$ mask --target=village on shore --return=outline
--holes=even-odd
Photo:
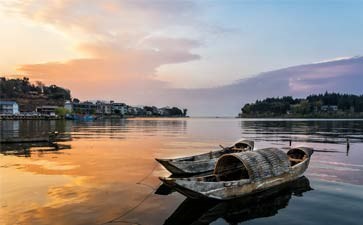
[[[132,106],[120,102],[96,100],[98,101],[81,101],[76,98],[71,98],[70,91],[55,85],[46,86],[39,82],[35,84],[31,84],[28,78],[18,79],[7,79],[1,76],[0,81],[0,119],[61,119],[84,120],[90,120],[102,118],[118,118],[141,117],[187,117],[187,109],[180,109],[177,107],[165,107],[159,108],[155,106]]]

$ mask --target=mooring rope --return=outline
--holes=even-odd
[[[120,222],[123,223],[135,224],[142,225],[136,222],[121,221],[118,219],[121,219],[136,209],[146,201],[154,192],[154,190],[148,194],[136,205],[130,209],[126,211],[119,216],[107,222],[103,223],[103,224],[118,223]]]
[[[123,213],[119,216],[107,222],[103,223],[102,224],[102,225],[114,223],[122,223],[131,224],[142,225],[139,223],[135,222],[131,222],[123,220],[119,220],[121,219],[136,209],[140,206],[153,194],[156,189],[156,188],[148,184],[142,182],[144,181],[148,178],[149,178],[156,168],[157,168],[158,165],[155,161],[155,164],[152,169],[147,175],[137,182],[136,183],[136,184],[141,185],[143,185],[150,188],[152,191],[145,196],[140,202],[133,207]]]
[[[138,184],[144,184],[142,182],[148,178],[154,171],[157,167],[158,165],[158,164],[156,161],[155,164],[151,171],[144,177],[139,181],[135,183]]]

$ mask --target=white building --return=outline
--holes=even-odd
[[[97,106],[96,112],[97,114],[110,115],[112,112],[112,102],[101,101],[97,101],[96,104],[96,108]]]
[[[64,108],[68,110],[69,112],[73,112],[73,105],[70,101],[66,101],[64,105]]]
[[[321,111],[329,112],[333,112],[338,111],[338,106],[336,105],[325,105],[321,106]]]
[[[114,114],[118,114],[118,113],[122,115],[125,115],[127,112],[127,105],[123,103],[111,103],[112,105],[112,111]]]
[[[19,108],[18,104],[14,101],[0,101],[0,114],[12,114],[10,115],[18,114],[19,112]]]

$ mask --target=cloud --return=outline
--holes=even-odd
[[[194,51],[205,44],[201,38],[190,38],[195,34],[190,30],[212,30],[208,24],[204,24],[197,20],[200,11],[197,4],[189,1],[168,1],[128,0],[124,1],[114,0],[107,1],[85,0],[65,0],[45,1],[25,0],[2,4],[11,15],[23,17],[40,26],[50,26],[73,39],[77,50],[85,56],[76,58],[66,61],[53,61],[20,65],[18,71],[30,74],[31,79],[39,79],[47,83],[55,83],[71,89],[73,96],[83,99],[112,99],[134,104],[176,105],[189,108],[189,112],[193,115],[236,115],[244,103],[271,96],[291,95],[296,96],[305,96],[309,94],[330,91],[336,91],[356,93],[361,93],[363,62],[363,57],[347,58],[339,58],[322,62],[286,68],[259,74],[248,79],[241,80],[229,85],[214,88],[194,89],[173,89],[165,82],[157,79],[158,69],[164,65],[182,63],[198,60],[203,57]]]
[[[262,73],[250,78],[237,81],[232,84],[213,88],[193,89],[181,89],[169,88],[167,83],[153,79],[154,69],[171,58],[182,60],[195,60],[196,55],[185,53],[171,57],[169,52],[163,55],[163,51],[150,53],[153,51],[141,55],[135,54],[131,61],[127,56],[123,62],[121,54],[119,60],[109,64],[110,60],[98,61],[93,59],[72,61],[60,66],[56,63],[52,64],[31,65],[23,66],[22,70],[39,74],[44,73],[54,76],[49,80],[58,80],[61,84],[63,82],[72,89],[75,96],[120,100],[124,100],[131,104],[174,105],[188,108],[191,115],[197,116],[208,115],[212,116],[219,115],[226,115],[233,116],[237,114],[245,103],[268,97],[287,96],[303,97],[311,94],[331,91],[346,93],[363,94],[361,86],[363,82],[363,57],[316,64],[301,65]],[[115,74],[123,69],[125,63],[134,65],[124,74],[131,74],[135,76],[126,78],[121,76],[116,79],[108,74]],[[149,71],[150,77],[139,79],[138,74],[144,74]],[[107,52],[95,51],[99,54],[108,55]],[[147,64],[143,65],[139,59],[143,59]],[[64,73],[72,79],[63,78]],[[103,79],[99,79],[99,74],[103,74]],[[195,45],[185,44],[191,48]],[[160,54],[159,56],[149,54]],[[147,59],[153,60],[150,63]],[[174,50],[174,53],[180,51]],[[140,67],[135,67],[140,64]]]
[[[121,95],[123,99],[127,98],[131,102],[143,102],[142,98],[148,98],[151,92],[157,92],[167,87],[165,82],[154,79],[157,68],[162,65],[186,62],[199,59],[199,55],[191,53],[192,48],[200,44],[195,41],[186,39],[164,38],[161,39],[153,38],[148,40],[153,48],[149,48],[135,49],[125,48],[114,43],[88,44],[83,44],[79,46],[80,51],[86,52],[91,58],[76,59],[63,62],[50,62],[38,64],[29,64],[19,66],[18,71],[34,75],[36,79],[42,80],[47,83],[55,83],[69,88],[73,91],[73,95],[82,98],[116,98]],[[103,94],[95,95],[96,91]]]
[[[234,116],[240,112],[240,108],[246,103],[253,102],[258,99],[263,99],[267,97],[289,96],[300,97],[305,97],[311,94],[325,93],[324,91],[359,94],[363,94],[363,90],[361,86],[363,82],[363,57],[355,57],[347,59],[322,63],[318,63],[296,66],[262,73],[250,78],[241,80],[229,85],[214,88],[196,89],[189,90],[185,89],[172,90],[168,95],[170,101],[178,103],[188,108],[190,113],[194,115],[208,115],[213,116],[218,115],[222,116],[225,115]]]
[[[193,19],[197,5],[190,1],[159,1],[137,0],[106,0],[102,1],[94,0],[27,0],[23,1],[11,1],[3,4],[4,8],[12,15],[20,16],[40,24],[46,24],[61,30],[73,37],[76,36],[81,39],[94,40],[109,40],[122,39],[126,44],[146,35],[152,30],[157,30],[174,26],[182,26],[189,25]]]
[[[11,16],[20,16],[37,25],[51,27],[73,39],[76,46],[76,50],[85,56],[81,58],[76,58],[66,61],[53,61],[19,65],[17,71],[28,74],[33,79],[41,80],[46,83],[55,83],[66,87],[72,90],[73,95],[84,99],[93,98],[111,98],[126,99],[130,102],[143,102],[142,98],[150,97],[150,93],[156,93],[167,87],[167,83],[156,79],[157,69],[161,66],[169,64],[181,63],[201,59],[200,55],[193,53],[193,49],[202,45],[201,41],[183,37],[163,32],[174,27],[188,26],[192,23],[197,5],[190,1],[177,1],[173,2],[165,1],[127,0],[123,1],[117,0],[98,1],[94,0],[56,0],[52,1],[44,0],[28,0],[24,1],[11,1],[2,5]],[[96,91],[100,93],[95,95]]]

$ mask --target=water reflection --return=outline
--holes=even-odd
[[[61,153],[60,150],[70,149],[72,145],[66,144],[60,144],[60,142],[70,142],[72,139],[71,133],[72,125],[69,121],[59,120],[13,120],[15,121],[7,120],[1,121],[1,125],[0,127],[1,131],[0,139],[2,143],[0,145],[0,153],[4,155],[11,155],[25,157],[31,157],[32,153],[36,153],[40,156],[48,152],[56,152]]]
[[[242,134],[251,138],[257,141],[259,140],[266,141],[283,141],[287,142],[291,140],[294,142],[301,142],[330,143],[346,143],[347,138],[349,138],[350,142],[363,142],[363,120],[306,120],[241,120],[240,123],[242,130]]]
[[[71,145],[67,144],[62,144],[50,142],[37,142],[35,143],[23,143],[5,144],[1,144],[0,147],[0,153],[4,155],[11,155],[23,157],[32,157],[30,156],[36,152],[39,156],[40,156],[45,153],[49,152],[54,153],[56,152],[61,153],[60,150],[71,149]]]
[[[15,137],[40,136],[56,131],[65,136],[64,142],[57,142],[59,147],[42,145],[21,147],[0,145],[0,149],[5,149],[0,154],[0,224],[101,224],[128,213],[121,219],[135,224],[152,225],[163,224],[168,217],[171,225],[174,211],[185,199],[181,194],[164,190],[166,196],[153,194],[139,205],[142,200],[159,184],[158,176],[169,176],[167,171],[157,165],[154,158],[164,158],[198,154],[219,148],[218,145],[228,145],[243,137],[256,140],[256,148],[271,147],[285,148],[290,146],[288,140],[292,138],[292,147],[300,145],[309,146],[326,152],[315,152],[305,174],[313,184],[315,191],[310,192],[297,200],[292,197],[298,192],[284,191],[277,195],[272,194],[263,201],[257,199],[248,206],[255,211],[251,214],[238,213],[247,205],[244,201],[225,206],[215,203],[208,205],[201,203],[191,202],[206,210],[199,213],[200,218],[206,218],[214,224],[225,224],[225,221],[245,221],[249,218],[262,216],[252,204],[258,205],[270,217],[266,219],[250,220],[250,224],[291,224],[291,218],[311,224],[337,223],[342,224],[358,224],[359,213],[362,209],[363,159],[363,121],[271,121],[231,119],[194,118],[172,119],[135,119],[125,120],[108,120],[88,122],[64,121],[0,121],[1,136]],[[197,214],[198,209],[192,206],[194,213],[184,215],[186,223],[201,222],[199,218],[187,219]],[[349,155],[346,156],[345,137],[350,137]],[[290,205],[274,216],[270,216],[285,206],[287,201]],[[349,210],[343,209],[335,202],[343,202]],[[266,202],[272,202],[275,207],[261,206]],[[233,212],[239,217],[235,219],[227,211]]]
[[[363,176],[361,176],[363,170],[363,155],[361,151],[363,140],[363,120],[311,120],[307,119],[281,120],[277,119],[273,120],[249,119],[251,120],[240,120],[241,134],[244,137],[255,140],[257,148],[268,147],[274,146],[279,148],[286,149],[290,147],[289,141],[292,140],[291,147],[302,146],[312,147],[316,150],[308,173],[316,178],[332,181],[346,182],[354,184],[363,184]],[[349,144],[347,142],[348,138]]]
[[[78,138],[85,138],[89,139],[100,138],[121,139],[128,138],[136,138],[140,137],[140,133],[142,133],[142,136],[156,136],[160,135],[165,136],[174,136],[186,133],[187,127],[187,121],[182,119],[120,119],[116,120],[99,120],[88,122],[81,122],[73,124],[73,137]]]
[[[313,190],[310,186],[309,180],[305,177],[302,177],[297,180],[292,182],[258,194],[228,201],[214,201],[186,199],[163,224],[166,225],[207,225],[220,218],[222,218],[230,225],[262,217],[268,217],[276,215],[280,209],[286,208],[292,196],[302,197],[304,192]]]
[[[70,132],[72,128],[72,122],[63,120],[4,120],[0,122],[0,139],[20,137],[45,136],[49,135],[49,133],[56,131],[61,134],[65,134]]]

